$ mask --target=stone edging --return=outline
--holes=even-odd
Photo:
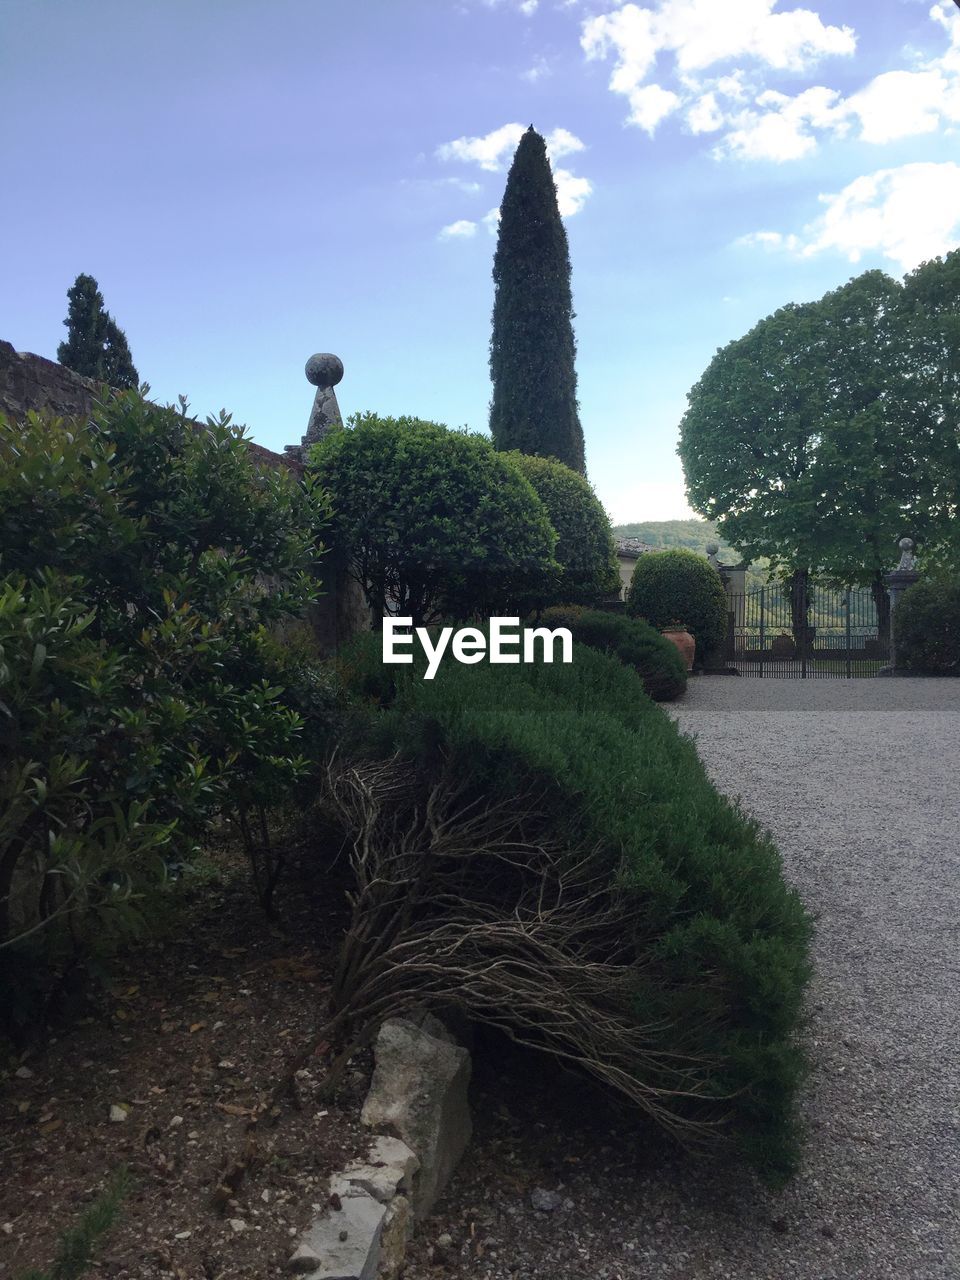
[[[374,1137],[368,1159],[355,1161],[329,1179],[328,1204],[302,1236],[288,1262],[289,1270],[321,1280],[397,1280],[416,1219],[427,1216],[453,1172],[471,1137],[471,1123],[467,1094],[471,1071],[470,1055],[438,1020],[429,1015],[388,1021],[382,1025],[375,1046],[375,1071],[360,1119],[368,1127],[393,1131]]]

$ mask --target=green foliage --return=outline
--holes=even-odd
[[[54,1261],[49,1269],[42,1271],[32,1270],[22,1276],[20,1280],[80,1280],[92,1262],[94,1251],[100,1239],[115,1223],[123,1201],[131,1190],[131,1180],[125,1167],[121,1167],[110,1179],[105,1188],[89,1208],[85,1210],[76,1226],[68,1230],[61,1238]]]
[[[652,1090],[664,1088],[667,1112],[717,1125],[773,1181],[788,1175],[796,1160],[795,1096],[804,1061],[795,1039],[808,970],[809,921],[796,893],[785,885],[778,854],[764,833],[711,786],[692,743],[644,696],[638,675],[606,655],[575,645],[573,665],[502,666],[446,664],[433,682],[422,681],[419,666],[390,668],[388,691],[374,640],[359,639],[345,667],[358,695],[381,697],[377,749],[386,756],[397,749],[430,779],[445,773],[458,781],[458,804],[466,813],[473,802],[507,813],[536,812],[516,838],[553,849],[563,868],[584,867],[580,899],[563,903],[576,921],[568,934],[559,929],[564,916],[557,906],[553,944],[577,957],[576,971],[597,982],[613,963],[617,977],[596,1017],[623,1016],[646,1037],[647,1051],[629,1063],[629,1077]],[[514,882],[507,873],[501,881],[479,876],[472,891],[483,904],[500,892],[506,916],[511,912]],[[599,926],[613,903],[622,914],[614,938]],[[506,1026],[522,1012],[500,1007],[495,1016]],[[553,1026],[563,1025],[563,1007],[549,1010]],[[453,994],[470,1007],[471,992]]]
[[[680,449],[692,507],[716,523],[726,540],[751,559],[767,554],[780,577],[799,569],[821,572],[841,584],[875,581],[889,565],[897,539],[908,532],[920,543],[934,537],[944,515],[936,497],[943,450],[933,439],[941,435],[946,421],[927,403],[926,374],[908,315],[904,286],[878,271],[868,271],[814,303],[785,306],[719,352],[689,395],[689,406],[681,424]],[[956,431],[949,451],[957,456]]]
[[[535,603],[541,606],[552,601],[590,604],[619,595],[620,581],[615,547],[608,517],[588,481],[581,475],[554,459],[533,456],[514,451],[501,455],[525,475],[544,505],[557,537],[555,556],[560,566],[559,579],[553,584],[546,582]]]
[[[642,619],[626,617],[620,614],[569,606],[561,606],[545,610],[540,622],[552,628],[563,626],[570,630],[574,641],[611,655],[635,670],[642,680],[645,692],[656,701],[673,701],[685,691],[687,680],[685,666],[675,645]]]
[[[898,665],[919,673],[942,675],[960,675],[960,577],[945,575],[936,575],[921,580],[904,592],[893,614],[894,633]]]
[[[351,570],[365,591],[376,625],[390,601],[391,611],[422,624],[444,616],[461,618],[507,611],[539,591],[544,580],[553,581],[558,569],[553,552],[557,540],[546,510],[528,481],[496,453],[488,440],[478,434],[450,431],[441,425],[409,417],[383,418],[369,412],[350,418],[350,428],[331,433],[312,450],[310,463],[315,480],[329,491],[333,506],[333,538],[351,555]]]
[[[626,602],[628,614],[645,619],[655,627],[660,628],[681,621],[695,637],[698,663],[707,661],[721,650],[725,639],[727,608],[725,592],[718,573],[704,558],[688,550],[678,548],[673,550],[645,553],[638,560],[628,589]]]
[[[242,436],[224,416],[203,426],[126,391],[97,407],[86,425],[31,414],[19,425],[0,417],[0,897],[0,983],[24,998],[24,972],[45,988],[89,946],[109,947],[139,924],[146,893],[165,878],[165,861],[187,858],[216,814],[258,815],[306,774],[301,713],[285,698],[269,630],[285,618],[299,615],[316,593],[313,576],[325,506],[319,490],[300,487],[287,471],[258,472]],[[261,822],[247,847],[255,864],[264,855]]]
[[[493,270],[495,288],[490,363],[493,392],[489,426],[496,448],[555,458],[580,473],[585,472],[584,443],[576,396],[575,345],[568,241],[557,203],[557,195],[543,138],[530,127],[521,139],[511,166],[500,208],[499,235]]]
[[[68,330],[68,339],[59,345],[57,356],[59,362],[77,373],[117,389],[134,389],[139,381],[124,333],[104,308],[104,300],[93,277],[81,273],[68,293],[69,306],[68,317],[64,322]]]

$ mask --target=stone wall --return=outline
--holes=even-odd
[[[97,384],[55,362],[32,353],[19,352],[8,342],[0,340],[0,412],[18,421],[29,411],[49,411],[63,417],[85,417],[90,413],[98,392]],[[358,631],[369,629],[369,614],[360,587],[346,572],[342,561],[330,555],[326,559],[322,579],[324,594],[310,612],[310,621],[323,656],[332,656],[343,642]],[[298,456],[280,454],[250,441],[247,446],[258,465],[287,468],[299,475],[303,471]]]

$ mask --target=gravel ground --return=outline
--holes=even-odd
[[[799,681],[709,678],[694,680],[682,704],[668,709],[684,732],[693,735],[714,782],[773,830],[791,877],[818,920],[809,1035],[815,1068],[802,1104],[809,1135],[804,1167],[779,1197],[759,1189],[738,1170],[697,1165],[599,1112],[564,1104],[553,1081],[522,1080],[479,1095],[477,1138],[432,1220],[423,1225],[406,1280],[445,1275],[532,1280],[699,1280],[708,1276],[749,1280],[959,1280],[960,1263],[960,680]],[[550,1210],[533,1208],[531,1191],[555,1193]]]

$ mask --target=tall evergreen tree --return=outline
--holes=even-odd
[[[584,441],[578,413],[569,250],[544,139],[530,126],[518,145],[506,183],[493,271],[495,291],[490,362],[493,391],[489,426],[497,449],[555,458],[582,474],[585,470]]]
[[[104,300],[95,278],[81,273],[67,294],[69,303],[68,316],[64,323],[68,330],[68,339],[59,345],[57,355],[60,363],[78,373],[119,389],[136,388],[140,382],[125,335],[104,307]]]

